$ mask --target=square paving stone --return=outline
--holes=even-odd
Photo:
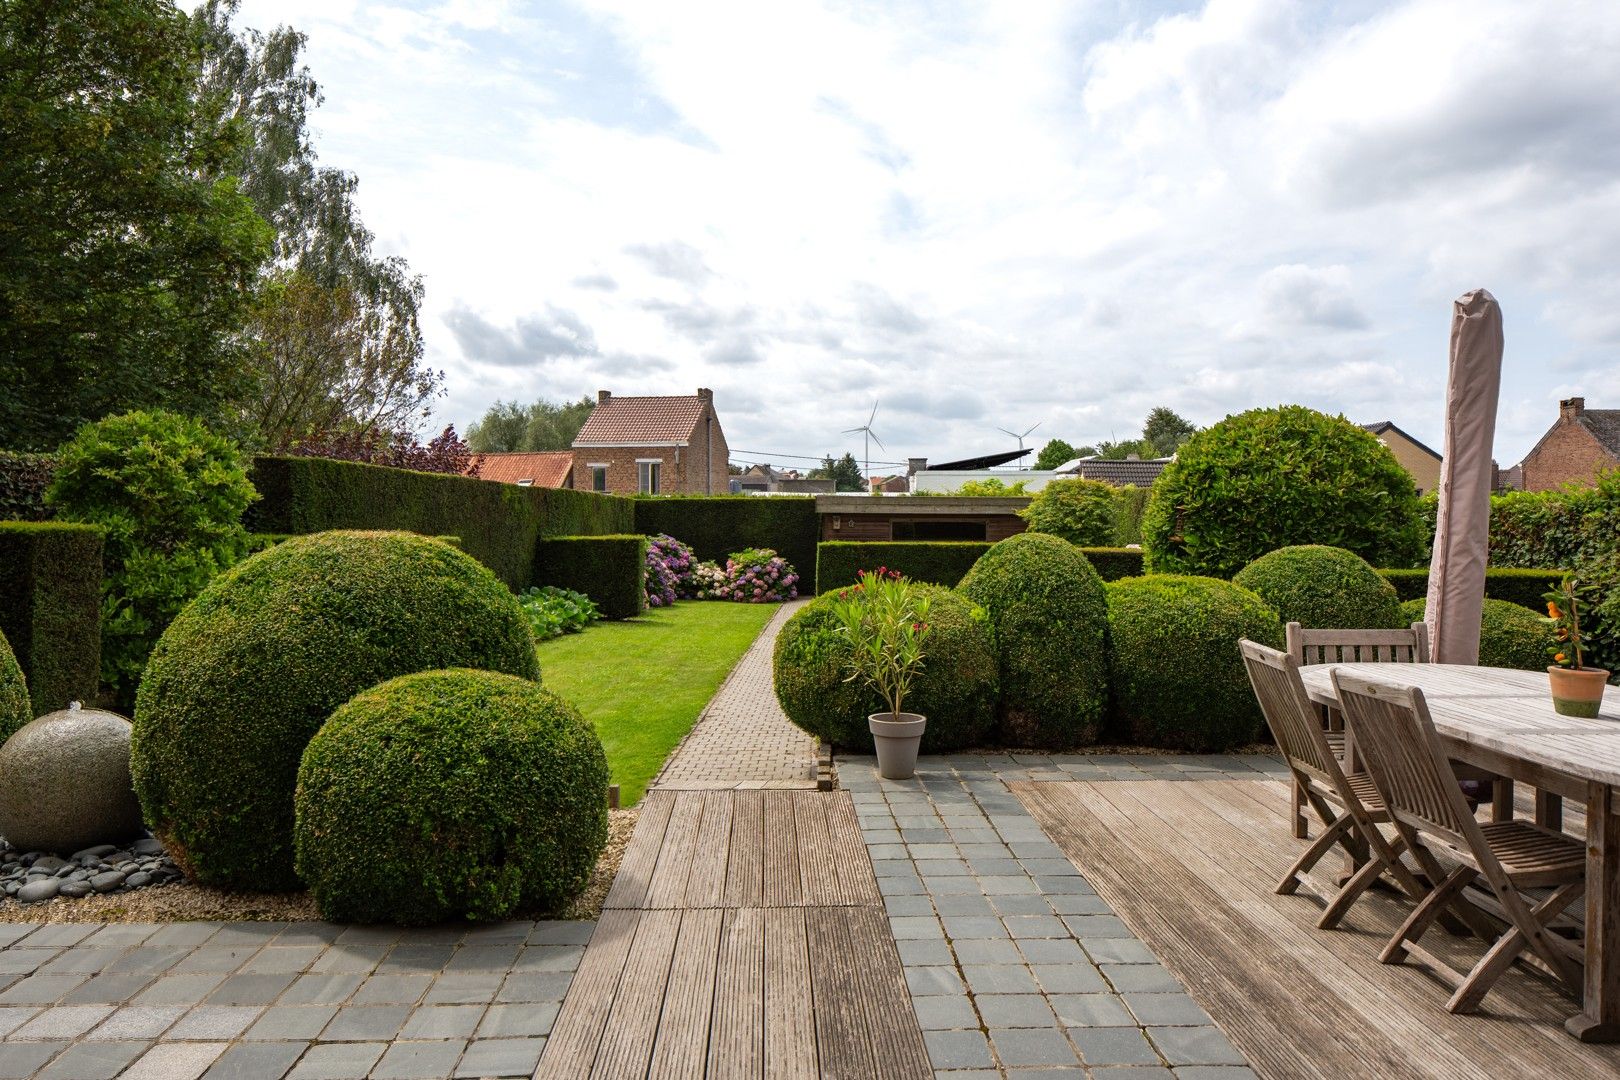
[[[102,973],[82,984],[61,999],[63,1005],[96,1004],[119,1005],[132,998],[155,979],[155,975],[130,973],[110,974]]]
[[[570,972],[577,970],[584,951],[583,946],[555,946],[544,945],[525,947],[512,963],[512,970],[523,972],[537,971]]]
[[[465,946],[456,951],[444,969],[448,972],[471,971],[509,971],[517,960],[520,946],[516,944],[479,944]]]
[[[991,1028],[991,1041],[1003,1064],[1010,1067],[1031,1066],[1055,1066],[1076,1065],[1080,1062],[1074,1048],[1060,1031],[1025,1029],[999,1029]]]
[[[902,964],[906,966],[948,966],[955,964],[950,945],[942,940],[908,940],[896,942]]]
[[[228,977],[207,996],[207,1004],[240,1006],[251,1005],[267,1005],[277,999],[299,976],[289,972],[241,972]]]
[[[1182,1066],[1174,1069],[1175,1080],[1257,1080],[1256,1074],[1247,1066]]]
[[[131,1040],[154,1039],[180,1019],[186,1010],[183,1006],[126,1006],[115,1011],[87,1035],[88,1040]]]
[[[25,977],[12,985],[0,994],[0,1004],[11,1005],[48,1005],[56,1002],[88,980],[88,976],[80,974],[54,975],[35,974]]]
[[[1017,947],[1027,962],[1033,965],[1064,964],[1083,964],[1089,967],[1091,962],[1076,941],[1066,938],[1046,938],[1024,939],[1017,942]]]
[[[378,1042],[316,1044],[308,1049],[289,1075],[287,1080],[356,1080],[366,1077],[386,1049],[388,1044]]]
[[[25,943],[27,947],[67,947],[75,945],[92,935],[100,928],[99,924],[89,923],[57,923],[41,926],[28,936]]]
[[[880,893],[885,897],[900,895],[924,895],[927,891],[920,879],[892,878],[876,878]]]
[[[969,998],[964,995],[913,997],[913,1003],[920,1026],[925,1030],[962,1029],[977,1029],[980,1023]]]
[[[935,939],[944,937],[940,922],[937,918],[918,916],[906,916],[890,918],[891,931],[896,940],[916,940]]]
[[[1148,947],[1137,939],[1108,939],[1086,940],[1080,942],[1095,963],[1134,964],[1157,964],[1157,959]]]
[[[432,976],[421,974],[405,975],[401,974],[389,975],[379,975],[370,976],[356,991],[351,1001],[356,1005],[379,1004],[414,1004],[422,998],[432,981]]]
[[[498,1039],[480,1039],[469,1043],[454,1074],[458,1078],[511,1077],[528,1077],[533,1075],[545,1044],[545,1038],[502,1038]]]
[[[1173,975],[1158,964],[1105,964],[1100,967],[1117,991],[1154,991],[1175,992],[1183,989]]]
[[[993,875],[980,878],[979,883],[983,892],[988,895],[1036,894],[1036,885],[1029,877],[1009,875]]]
[[[224,1006],[202,1005],[193,1009],[178,1021],[163,1037],[167,1040],[227,1040],[234,1039],[250,1026],[263,1011],[263,1006]]]
[[[60,1042],[0,1042],[0,1078],[26,1078],[34,1076],[46,1062],[63,1049],[64,1044]]]
[[[1089,1073],[1091,1080],[1181,1080],[1165,1066],[1136,1065],[1138,1066],[1105,1066],[1092,1068]]]
[[[301,972],[322,955],[325,950],[323,945],[284,946],[278,943],[268,946],[250,958],[243,966],[243,971],[271,973],[294,973]]]
[[[1054,1013],[1044,997],[1039,994],[980,994],[974,1001],[985,1025],[990,1028],[1052,1028],[1054,1024]]]
[[[23,923],[6,923],[0,925],[0,948],[8,947],[22,940],[32,933],[41,928],[39,924]]]
[[[496,1000],[506,1003],[523,1002],[562,1001],[572,980],[572,973],[537,973],[533,974],[514,974],[506,977],[496,995]]]
[[[335,940],[340,945],[380,946],[393,946],[399,942],[402,930],[397,927],[370,925],[366,926],[350,926],[343,930]]]
[[[924,1032],[924,1039],[931,1063],[937,1069],[942,1070],[990,1067],[992,1063],[988,1043],[984,1034],[976,1030],[936,1030]]]
[[[1105,993],[1059,994],[1050,996],[1050,1002],[1061,1024],[1066,1027],[1101,1027],[1136,1026],[1136,1021],[1119,996]]]
[[[1124,1001],[1141,1025],[1145,1027],[1174,1026],[1200,1026],[1213,1024],[1208,1015],[1190,996],[1183,993],[1172,992],[1168,993],[1131,993],[1124,995]]]
[[[1058,857],[1054,858],[1021,858],[1020,862],[1027,873],[1034,877],[1054,876],[1055,877],[1078,876],[1080,872],[1065,858]]]
[[[1015,994],[1040,992],[1035,979],[1028,968],[1021,965],[962,965],[962,971],[973,994]]]
[[[165,924],[143,943],[145,947],[160,948],[166,950],[185,950],[198,947],[219,932],[222,924],[206,922],[189,922]]]
[[[1133,1027],[1070,1028],[1070,1036],[1079,1049],[1083,1060],[1088,1066],[1109,1065],[1162,1065],[1162,1060],[1147,1040],[1141,1029]]]
[[[115,947],[122,948],[136,945],[150,937],[159,929],[159,924],[149,923],[121,923],[104,925],[89,937],[84,939],[80,944],[98,947]]]
[[[933,902],[935,908],[941,916],[993,916],[995,912],[988,899],[981,894],[954,894],[938,896]],[[900,912],[891,912],[891,914],[900,914]]]
[[[915,996],[949,994],[959,994],[965,992],[961,979],[955,967],[935,966],[913,966],[904,968],[905,979],[910,992]]]
[[[1003,921],[1014,938],[1027,939],[1045,938],[1069,940],[1069,934],[1061,919],[1051,915],[1005,915]]]
[[[503,922],[472,925],[463,930],[463,941],[470,945],[523,944],[533,931],[537,923],[527,920],[508,920]]]
[[[277,1000],[279,1005],[340,1004],[347,1000],[364,980],[365,976],[355,973],[307,973],[296,977]]]
[[[1023,873],[1022,868],[1015,860],[1010,858],[973,858],[968,861],[974,873],[981,876],[1017,876]]]
[[[117,1075],[148,1048],[149,1044],[143,1041],[128,1042],[82,1042],[70,1046],[43,1070],[35,1074],[38,1080],[109,1080]]]
[[[1034,965],[1033,971],[1042,988],[1049,994],[1106,992],[1111,988],[1098,970],[1083,962],[1074,964]]]
[[[391,1045],[370,1074],[374,1080],[434,1080],[451,1075],[466,1045],[463,1040],[428,1042],[397,1042]]]
[[[446,1005],[442,1006],[423,1006],[414,1010],[401,1031],[400,1038],[410,1040],[420,1040],[469,1038],[473,1034],[486,1008],[480,1005]]]
[[[82,1006],[57,1006],[44,1009],[33,1018],[13,1032],[11,1037],[20,1040],[49,1039],[73,1039],[82,1035],[98,1024],[114,1011],[111,1005],[86,1005]]]
[[[1082,915],[1064,916],[1063,920],[1071,932],[1079,939],[1126,938],[1133,938],[1131,932],[1116,915]]]
[[[1085,893],[1065,894],[1048,889],[1043,882],[1039,882],[1043,888],[1043,894],[1048,896],[1052,909],[1061,915],[1111,914],[1111,910],[1105,901],[1093,894]]]
[[[310,967],[310,972],[325,973],[369,973],[381,962],[389,947],[385,945],[367,944],[333,944]]]
[[[226,1050],[204,1074],[204,1080],[280,1080],[309,1046],[304,1042],[259,1042],[237,1044]]]
[[[425,1004],[487,1003],[494,1000],[505,978],[498,973],[481,972],[477,973],[441,975],[434,983],[425,997]]]
[[[267,945],[288,927],[289,923],[277,921],[244,921],[224,924],[209,941],[210,945],[244,946],[254,947]]]
[[[951,943],[957,959],[961,964],[1021,964],[1021,957],[1015,944],[1010,940],[962,940]]]
[[[93,974],[102,970],[119,956],[121,949],[99,948],[80,946],[64,950],[38,969],[41,973],[52,974],[65,974],[76,973]]]
[[[1053,909],[1045,897],[1040,895],[999,895],[988,898],[996,913],[1002,916],[1027,915],[1044,915],[1051,914]]]
[[[40,1007],[34,1006],[10,1006],[0,1008],[0,1038],[4,1037],[33,1017],[40,1011]]]
[[[142,946],[137,946],[124,951],[103,971],[103,977],[112,974],[157,974],[168,970],[184,955],[185,949]]]
[[[345,927],[339,925],[323,922],[304,921],[289,923],[275,939],[276,945],[315,945],[326,946],[335,940]]]
[[[893,896],[885,899],[885,912],[890,916],[932,916],[935,910],[933,902],[926,896]]]
[[[319,1038],[326,1042],[389,1040],[395,1038],[410,1012],[410,1007],[403,1005],[376,1005],[372,1006],[342,1006]]]
[[[513,1005],[494,1004],[484,1012],[476,1032],[479,1039],[527,1038],[550,1035],[561,1005],[553,1002]]]
[[[392,974],[435,974],[442,970],[456,953],[456,946],[448,944],[400,944],[388,952],[375,970],[377,975]]]
[[[335,1005],[301,1005],[296,1006],[274,1006],[265,1010],[242,1037],[251,1041],[292,1040],[314,1040],[338,1011]]]
[[[1222,1032],[1214,1026],[1151,1027],[1147,1029],[1148,1037],[1161,1054],[1172,1066],[1193,1065],[1247,1065],[1246,1060],[1230,1043]]]
[[[225,980],[226,975],[222,973],[198,973],[194,974],[169,974],[161,976],[133,999],[134,1004],[147,1005],[192,1005],[201,1001]]]
[[[242,945],[230,946],[211,944],[194,949],[169,970],[177,974],[196,973],[233,973],[260,949],[258,945]]]
[[[122,1080],[197,1080],[227,1048],[227,1043],[214,1043],[161,1043],[153,1046],[122,1074]]]
[[[1081,895],[1095,897],[1093,890],[1082,878],[1063,876],[1038,876],[1034,879],[1039,890],[1044,894],[1053,896],[1068,895]],[[1105,913],[1110,909],[1104,904],[1100,913]]]
[[[1005,939],[1010,935],[1000,919],[993,916],[945,916],[941,919],[946,935],[953,940],[966,939]]]
[[[8,948],[0,947],[0,975],[22,975],[31,974],[45,965],[58,955],[58,951],[53,949]]]

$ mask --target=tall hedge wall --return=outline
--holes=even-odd
[[[636,529],[631,499],[567,489],[528,488],[473,478],[421,472],[326,459],[262,456],[255,459],[250,476],[263,499],[248,512],[248,527],[254,532],[302,534],[336,529],[403,530],[431,536],[459,536],[462,549],[492,569],[510,588],[523,589],[534,582],[535,545],[543,537],[627,533]]]
[[[594,600],[605,619],[626,619],[641,613],[645,605],[644,577],[646,568],[647,537],[640,535],[557,536],[541,540],[537,545],[534,571],[536,585],[551,585],[584,593]]]
[[[26,675],[35,716],[64,707],[70,700],[95,701],[99,690],[101,585],[104,532],[99,526],[63,523],[0,522],[0,625]]]
[[[691,546],[700,560],[723,561],[730,553],[753,547],[773,548],[792,565],[801,577],[801,593],[808,593],[815,575],[820,524],[813,497],[699,496],[653,496],[634,499],[635,531],[650,535],[665,533]]]
[[[1082,552],[1092,564],[1100,577],[1106,582],[1128,577],[1141,576],[1144,572],[1144,552],[1139,548],[1081,548]]]
[[[1561,576],[1561,570],[1497,569],[1486,570],[1485,596],[1490,599],[1503,600],[1539,610],[1544,608],[1543,594],[1555,586]],[[1401,601],[1425,599],[1428,591],[1429,569],[1381,569],[1377,572],[1393,584]]]
[[[860,570],[881,567],[899,571],[913,580],[940,584],[954,588],[982,554],[994,545],[986,542],[864,542],[830,541],[819,543],[816,565],[817,586],[822,591],[854,584]],[[1140,549],[1112,548],[1080,548],[1104,582],[1142,574],[1143,555]]]

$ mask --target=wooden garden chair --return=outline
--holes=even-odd
[[[1471,1011],[1522,951],[1528,948],[1579,998],[1583,988],[1579,944],[1549,932],[1548,925],[1584,894],[1586,853],[1581,841],[1532,823],[1512,820],[1480,823],[1469,809],[1436,732],[1421,691],[1333,671],[1332,676],[1338,701],[1374,784],[1400,838],[1435,886],[1404,922],[1381,953],[1382,963],[1399,964],[1410,954],[1419,957],[1456,989],[1445,1006],[1453,1013]],[[1442,910],[1468,886],[1484,884],[1509,925],[1466,976],[1416,944]],[[1459,865],[1447,874],[1435,853],[1438,848]],[[1527,894],[1530,889],[1550,889],[1540,900]]]
[[[1429,892],[1398,859],[1405,842],[1390,844],[1376,826],[1391,820],[1370,780],[1365,774],[1346,774],[1324,731],[1300,678],[1298,657],[1244,639],[1239,643],[1251,684],[1270,730],[1289,767],[1297,790],[1320,817],[1324,830],[1279,881],[1274,892],[1285,895],[1294,893],[1305,880],[1306,873],[1338,843],[1361,865],[1348,881],[1332,895],[1320,893],[1327,906],[1317,924],[1322,929],[1334,929],[1353,902],[1386,871],[1415,900],[1420,900]]]

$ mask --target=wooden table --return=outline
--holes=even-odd
[[[1546,673],[1454,665],[1350,663],[1303,666],[1301,673],[1307,692],[1319,705],[1338,706],[1328,673],[1337,667],[1364,677],[1420,688],[1449,756],[1537,788],[1537,821],[1558,827],[1563,797],[1583,799],[1586,808],[1587,858],[1585,988],[1582,1012],[1566,1021],[1568,1031],[1585,1041],[1620,1041],[1620,795],[1620,688],[1608,688],[1597,720],[1564,716],[1553,711]]]

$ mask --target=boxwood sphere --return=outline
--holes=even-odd
[[[947,588],[913,582],[911,587],[931,600],[930,634],[923,647],[925,664],[902,708],[926,715],[927,723],[921,746],[925,754],[979,744],[994,723],[998,685],[998,665],[990,619],[983,608]],[[816,599],[787,621],[776,640],[773,665],[775,694],[788,717],[802,730],[843,748],[870,753],[874,749],[866,717],[888,710],[876,691],[856,680],[848,680],[847,662],[853,650],[838,629],[830,606],[836,594],[828,593]]]
[[[450,918],[501,919],[520,909],[555,910],[584,886],[606,842],[608,768],[600,738],[574,707],[530,680],[491,672],[462,669],[409,674],[363,691],[337,709],[306,746],[298,772],[295,833],[296,865],[325,919],[421,925]]]
[[[204,884],[247,890],[286,890],[299,886],[292,862],[293,790],[303,748],[336,707],[364,688],[415,671],[461,666],[500,671],[537,681],[540,673],[527,620],[515,597],[488,569],[448,544],[406,532],[331,532],[294,538],[252,557],[210,583],[163,633],[139,687],[132,743],[132,775],[148,824],[189,874]]]
[[[1481,666],[1540,671],[1553,663],[1549,649],[1553,639],[1550,629],[1537,612],[1520,604],[1498,599],[1484,599],[1483,604],[1479,659]],[[1425,620],[1426,599],[1416,599],[1401,604],[1405,624]]]
[[[1411,620],[1403,618],[1395,588],[1359,556],[1345,549],[1323,545],[1303,545],[1280,548],[1252,561],[1233,578],[1233,582],[1256,593],[1277,612],[1283,623],[1297,621],[1306,629],[1355,628],[1392,628],[1408,625]]]
[[[1083,554],[1070,542],[1048,535],[1025,532],[995,544],[973,565],[957,590],[986,609],[994,627],[999,660],[1000,698],[997,740],[1008,746],[1053,748],[1086,745],[1096,741],[1107,702],[1107,603],[1101,579]]]
[[[1110,676],[1114,717],[1121,736],[1139,744],[1198,752],[1219,751],[1250,742],[1259,736],[1262,719],[1245,672],[1237,642],[1244,637],[1278,649],[1283,645],[1283,627],[1276,613],[1255,593],[1227,581],[1197,576],[1151,575],[1108,582]]]
[[[33,719],[32,706],[24,674],[4,634],[0,631],[0,744]]]

